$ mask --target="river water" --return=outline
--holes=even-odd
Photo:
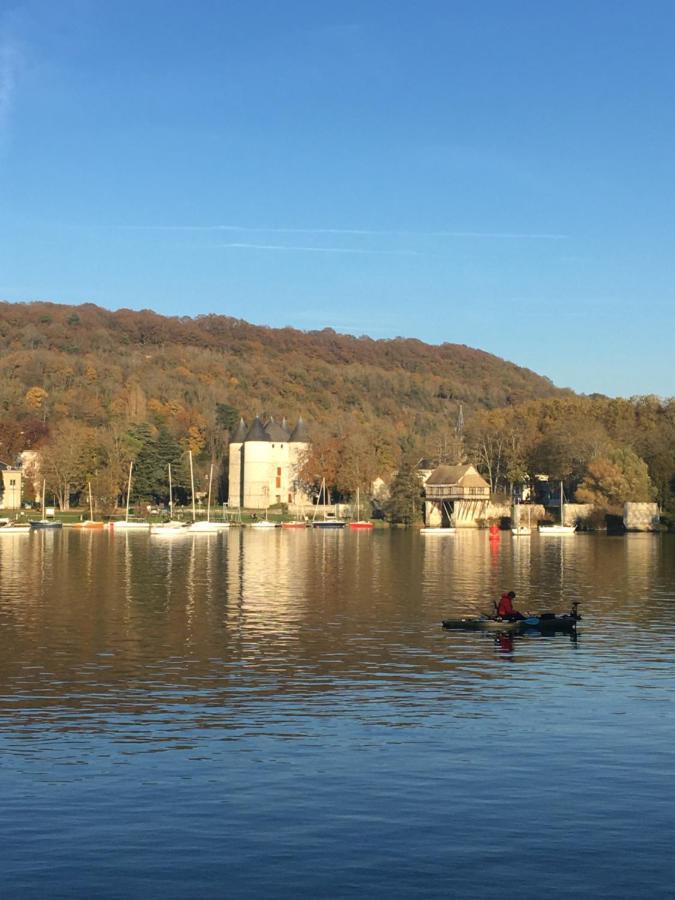
[[[675,820],[675,538],[668,535],[537,537],[489,541],[485,532],[434,538],[407,531],[339,532],[232,529],[230,533],[163,539],[151,535],[73,532],[0,536],[0,892],[10,900],[30,898],[334,898],[673,897]],[[491,634],[443,631],[441,618],[488,610],[492,598],[513,587],[520,609],[566,611],[573,598],[582,601],[579,634],[500,639]]]

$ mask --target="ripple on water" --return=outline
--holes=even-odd
[[[567,542],[502,540],[495,553],[481,532],[434,544],[413,533],[253,535],[235,529],[214,539],[157,545],[145,535],[33,535],[0,548],[0,676],[3,879],[11,897],[58,896],[201,898],[228,896],[503,897],[505,883],[523,897],[556,896],[669,897],[669,840],[674,824],[669,792],[675,743],[672,709],[675,606],[675,543],[670,536],[628,536],[624,541],[582,534]],[[577,636],[535,637],[443,632],[441,618],[489,609],[490,601],[513,586],[522,608],[565,610],[572,599],[580,599],[583,622]],[[527,878],[513,868],[513,858],[527,860]]]

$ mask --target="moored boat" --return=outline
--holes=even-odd
[[[31,528],[29,523],[24,523],[7,520],[0,523],[0,534],[17,533],[30,533]]]
[[[54,519],[48,519],[46,516],[46,482],[43,478],[42,489],[42,518],[39,520],[32,520],[29,526],[33,529],[45,530],[62,529],[62,522]]]
[[[130,529],[139,530],[150,530],[150,522],[139,520],[133,520],[129,518],[130,512],[130,498],[133,464],[131,460],[129,467],[129,471],[126,498],[125,520],[111,521],[109,526],[115,530],[126,530]]]
[[[565,525],[564,522],[565,517],[564,512],[564,495],[563,484],[561,480],[560,485],[560,524],[541,525],[541,523],[538,527],[539,534],[543,536],[557,536],[572,535],[576,533],[576,525]]]
[[[440,536],[447,535],[451,535],[455,533],[456,529],[453,527],[424,527],[420,529],[420,534],[427,535],[436,535]]]

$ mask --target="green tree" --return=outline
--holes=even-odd
[[[141,444],[134,467],[134,479],[132,487],[132,499],[143,497],[151,497],[157,500],[168,501],[168,465],[171,464],[174,486],[184,485],[186,480],[182,463],[183,451],[179,444],[165,428],[160,428],[155,436],[150,426],[143,425],[134,430],[133,435]]]
[[[410,525],[422,519],[423,504],[422,485],[411,458],[407,458],[402,463],[390,486],[390,496],[385,506],[385,511],[389,522]]]

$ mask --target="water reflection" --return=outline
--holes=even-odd
[[[521,609],[566,611],[572,599],[581,599],[584,624],[600,643],[622,623],[657,622],[672,614],[672,541],[669,537],[631,536],[624,540],[585,536],[566,541],[502,538],[496,551],[483,533],[454,535],[452,539],[430,541],[405,531],[365,535],[323,531],[256,532],[234,528],[219,534],[193,536],[179,542],[152,542],[144,533],[54,532],[6,536],[0,544],[2,651],[0,666],[6,700],[18,685],[28,695],[39,683],[40,702],[30,701],[37,710],[49,698],[67,706],[69,692],[104,690],[106,702],[118,703],[130,678],[150,686],[195,677],[214,686],[232,687],[232,671],[250,680],[262,697],[298,688],[310,694],[339,687],[377,672],[377,684],[442,680],[465,655],[482,659],[481,679],[491,678],[489,647],[465,636],[461,644],[437,633],[441,617],[486,612],[504,589],[515,589]],[[45,670],[56,676],[51,684],[35,674]],[[602,621],[602,637],[594,631]]]
[[[0,538],[0,783],[5,811],[3,888],[14,898],[46,896],[57,878],[68,896],[155,896],[170,898],[236,896],[498,897],[513,877],[513,855],[527,859],[528,880],[551,895],[667,896],[670,884],[664,836],[672,830],[672,808],[664,785],[672,768],[675,725],[669,712],[674,687],[675,542],[671,536],[629,536],[625,540],[583,535],[563,541],[502,537],[497,547],[481,532],[430,542],[412,532],[258,532],[231,528],[228,532],[157,542],[144,533],[44,532]],[[484,610],[502,590],[514,588],[525,606],[565,611],[572,597],[583,600],[580,635],[501,635],[443,631],[440,620]],[[495,852],[508,827],[510,853]],[[560,857],[578,859],[574,867],[559,867]]]

